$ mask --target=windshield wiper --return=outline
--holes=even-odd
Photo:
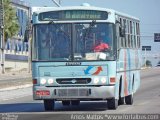
[[[54,20],[50,20],[48,24],[54,24]]]
[[[84,40],[86,40],[86,38],[89,34],[91,32],[91,28],[95,26],[96,20],[92,20],[92,21],[87,29],[85,34],[84,35]]]
[[[92,20],[92,21],[89,26],[84,37],[85,37],[90,33],[91,29],[91,28],[95,26],[96,20]]]

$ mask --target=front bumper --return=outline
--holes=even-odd
[[[33,86],[33,98],[36,100],[50,99],[59,100],[74,100],[72,99],[81,100],[90,100],[95,99],[93,100],[100,99],[106,99],[113,98],[115,93],[114,90],[115,92],[115,86],[113,85],[111,86],[102,86],[94,87],[96,86],[79,87],[53,87],[37,86]],[[49,91],[50,94],[48,95],[38,95],[37,96],[36,91],[44,91],[42,90],[47,91]]]

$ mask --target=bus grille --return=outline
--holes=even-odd
[[[59,84],[87,84],[91,82],[91,78],[67,78],[65,79],[56,79],[56,82]]]
[[[89,96],[89,89],[57,89],[58,93],[58,96],[62,97],[67,96]]]

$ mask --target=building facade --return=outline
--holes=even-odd
[[[28,4],[21,0],[11,0],[12,5],[16,10],[16,15],[18,19],[20,29],[19,30],[18,34],[13,37],[14,38],[9,38],[6,43],[5,48],[8,52],[8,50],[18,52],[27,52],[28,50],[28,42],[26,41],[24,41],[24,36],[26,28],[28,25],[30,21],[30,9],[29,4]]]
[[[24,1],[20,0],[10,0],[12,5],[15,9],[16,10],[16,14],[19,24],[19,30],[18,34],[13,37],[8,39],[5,44],[4,55],[0,50],[0,62],[1,68],[0,66],[0,71],[17,70],[18,70],[22,69],[27,68],[29,69],[28,64],[28,42],[24,40],[25,31],[30,21],[30,7],[28,3],[27,5]],[[3,65],[5,67],[2,67],[2,63]],[[4,68],[5,70],[2,69]]]

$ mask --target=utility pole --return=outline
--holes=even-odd
[[[145,49],[145,68],[147,67],[146,60],[147,62],[147,57],[146,48]]]
[[[32,30],[31,21],[30,22],[31,16],[31,10],[28,6],[28,25],[27,29],[28,33],[28,38],[27,36],[28,40],[28,73],[32,72],[31,71],[31,53],[32,55],[31,50],[31,45],[32,35],[31,34]]]
[[[4,7],[3,0],[0,0],[0,43],[1,57],[0,56],[1,60],[1,64],[0,62],[1,69],[1,73],[4,74],[5,73],[4,60],[5,62],[4,48]]]
[[[59,0],[59,5],[61,5],[61,0]]]
[[[59,7],[61,7],[60,3],[61,5],[61,0],[58,1],[60,2],[55,1],[57,0],[51,0]]]

